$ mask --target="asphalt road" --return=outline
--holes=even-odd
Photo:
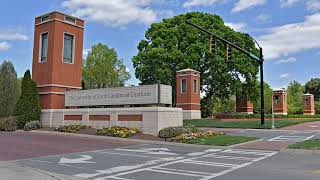
[[[185,180],[202,179],[235,180],[233,179],[247,180],[251,179],[268,180],[290,179],[291,180],[320,180],[320,158],[319,154],[296,154],[266,150],[234,149],[210,148],[205,148],[200,146],[190,147],[182,146],[134,143],[111,140],[103,140],[70,136],[29,133],[27,132],[15,132],[13,133],[0,133],[0,161],[11,160],[10,162],[19,166],[26,167],[56,174],[61,174],[78,178],[85,178],[99,180],[107,179],[138,180],[159,180],[166,179]],[[266,135],[270,140],[277,137]],[[282,136],[285,134],[275,134],[274,135]]]

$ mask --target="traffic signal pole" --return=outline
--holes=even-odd
[[[263,50],[259,45],[256,40],[251,37],[257,44],[259,46],[259,50],[260,54],[259,57],[242,48],[227,40],[222,38],[207,30],[199,26],[188,21],[186,21],[186,23],[202,31],[219,40],[225,44],[229,45],[230,48],[230,45],[233,49],[234,48],[250,57],[252,59],[259,62],[260,68],[260,85],[261,105],[260,109],[261,117],[261,126],[263,126],[265,122],[265,118],[264,99],[264,86],[263,67],[263,63],[264,59],[263,58]]]

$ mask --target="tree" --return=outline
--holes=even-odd
[[[18,85],[17,74],[15,70],[14,65],[9,61],[4,61],[2,65],[0,65],[0,117],[9,116],[13,113],[19,94]]]
[[[22,82],[21,89],[21,95],[17,103],[15,111],[15,115],[17,116],[17,124],[19,129],[23,128],[26,123],[31,121],[40,120],[41,109],[40,104],[39,97],[36,84],[31,78],[30,72],[31,71],[27,70],[24,75]]]
[[[99,43],[93,46],[87,57],[83,65],[83,77],[85,88],[89,89],[98,88],[114,87],[121,86],[129,79],[130,79],[130,75],[127,71],[122,59],[119,59],[115,49],[111,48],[103,44]]]
[[[288,86],[287,90],[287,94],[288,112],[290,114],[298,114],[303,113],[303,102],[304,86],[302,85],[297,81],[292,81]]]
[[[272,111],[272,105],[273,91],[268,83],[264,82],[264,93],[265,109],[265,113],[266,113],[270,114]],[[260,98],[260,94],[259,94],[257,99],[253,101],[254,111],[254,113],[260,113],[260,105],[261,103]],[[256,89],[256,91],[260,91],[260,82],[257,82]]]
[[[145,39],[141,40],[138,46],[138,54],[132,59],[135,70],[135,74],[142,84],[153,84],[159,82],[173,86],[173,104],[175,104],[175,77],[176,71],[187,68],[195,69],[201,73],[201,87],[206,87],[205,91],[207,96],[215,98],[226,98],[235,93],[236,89],[242,84],[240,79],[244,78],[249,85],[248,88],[253,88],[257,77],[259,64],[238,51],[234,50],[232,56],[233,60],[229,63],[226,62],[226,46],[220,43],[214,50],[215,52],[210,55],[208,44],[208,35],[196,29],[185,23],[188,20],[195,23],[212,32],[224,38],[229,40],[246,49],[257,52],[253,40],[247,35],[243,33],[237,32],[224,24],[224,22],[220,16],[207,13],[195,12],[192,12],[180,15],[167,19],[159,23],[153,23],[149,29],[145,32]]]
[[[213,112],[218,113],[234,113],[236,110],[236,100],[235,96],[231,96],[230,98],[218,99],[214,100],[213,105]]]
[[[319,101],[320,93],[320,78],[312,78],[312,79],[308,81],[305,85],[305,93],[309,93],[314,95],[315,101]]]

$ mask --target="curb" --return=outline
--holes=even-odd
[[[315,154],[319,155],[320,154],[320,150],[315,150],[299,149],[281,149],[280,152],[290,153],[297,154]]]
[[[34,130],[29,132],[37,133],[50,134],[54,135],[69,136],[79,137],[96,139],[105,140],[112,140],[126,142],[141,143],[146,144],[165,145],[177,146],[184,147],[204,148],[211,148],[224,149],[228,149],[232,148],[232,144],[231,146],[218,146],[206,145],[190,144],[182,143],[170,142],[160,141],[146,140],[136,139],[124,138],[105,136],[90,135],[84,134],[67,133],[63,132],[46,131],[40,130]]]

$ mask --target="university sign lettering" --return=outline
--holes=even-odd
[[[66,106],[86,106],[109,105],[117,105],[140,104],[171,104],[172,98],[172,86],[162,85],[158,86],[157,84],[155,85],[149,85],[133,87],[124,87],[112,88],[96,89],[76,91],[70,91],[66,92],[66,96],[65,101]]]

